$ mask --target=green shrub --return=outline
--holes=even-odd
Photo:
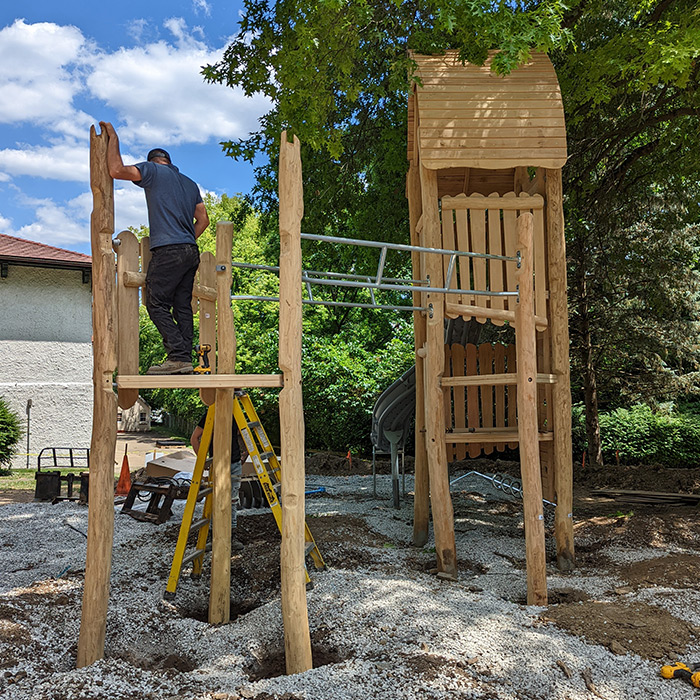
[[[18,444],[22,434],[21,424],[19,416],[10,409],[1,396],[0,399],[0,475],[8,475],[10,472],[10,464],[12,456],[16,453]]]
[[[691,414],[679,413],[670,406],[655,410],[645,404],[637,404],[628,409],[619,408],[607,413],[600,413],[601,440],[604,462],[613,464],[617,459],[624,464],[656,464],[671,467],[700,467],[700,417]],[[586,447],[583,407],[575,406],[573,412],[573,443],[574,455],[580,454]]]

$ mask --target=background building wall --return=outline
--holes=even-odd
[[[29,446],[30,466],[36,467],[36,455],[44,447],[89,447],[92,421],[92,402],[91,289],[89,284],[83,284],[81,270],[65,270],[9,265],[8,278],[0,280],[0,352],[3,360],[0,364],[0,394],[26,423],[26,402],[31,399]],[[14,458],[12,467],[26,467],[27,435],[20,440],[20,454]]]

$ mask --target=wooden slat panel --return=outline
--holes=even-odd
[[[467,428],[479,429],[480,425],[478,387],[470,385],[467,389]],[[477,349],[475,345],[469,344],[466,348],[466,375],[469,376],[477,375]],[[469,448],[469,457],[476,457],[480,454],[481,450],[480,446],[476,444],[471,444]]]
[[[508,386],[507,391],[507,426],[517,431],[517,386]],[[508,373],[515,373],[517,369],[515,345],[510,344],[506,349],[506,366]],[[518,443],[509,442],[508,447],[512,449],[516,448]]]
[[[494,428],[493,403],[493,387],[490,385],[481,385],[480,390],[481,418],[481,424],[483,428]],[[494,351],[491,343],[484,343],[478,346],[478,355],[479,371],[480,375],[489,375],[494,373],[493,368],[493,359]],[[491,454],[493,451],[493,445],[489,443],[483,445],[483,450],[485,454]]]
[[[439,144],[430,144],[425,148],[421,148],[421,157],[430,161],[452,163],[445,167],[455,167],[468,160],[481,160],[487,163],[491,162],[506,161],[504,164],[496,167],[507,167],[508,162],[513,165],[521,165],[518,161],[522,159],[535,167],[539,164],[535,161],[561,159],[566,162],[566,149],[562,147],[544,147],[534,139],[532,145],[524,138],[517,147],[502,145],[493,148],[489,146],[468,148],[452,147],[443,147]]]
[[[457,376],[446,376],[441,379],[441,386],[484,386],[488,385],[493,386],[516,386],[517,382],[517,377],[516,373],[507,373],[480,374],[473,376],[455,377]],[[538,373],[536,380],[538,384],[547,385],[552,385],[557,383],[557,375],[546,373]]]
[[[480,129],[505,128],[509,127],[518,128],[542,128],[565,129],[565,122],[562,116],[551,113],[553,110],[494,109],[471,110],[467,113],[456,112],[447,119],[443,109],[428,109],[422,111],[420,127],[427,130],[449,128]]]
[[[117,339],[117,370],[129,374],[137,374],[139,370],[139,289],[126,287],[124,283],[124,274],[128,272],[138,272],[139,264],[139,242],[134,234],[129,231],[123,231],[116,237],[121,243],[117,249],[117,324],[118,328]],[[134,405],[138,398],[138,389],[118,391],[118,404],[122,409],[126,409]]]
[[[516,199],[515,194],[511,192],[504,195],[503,226],[504,251],[506,256],[511,257],[515,256],[517,252],[516,229],[516,224],[517,216],[516,212],[510,208],[513,205],[508,201],[508,208],[505,208],[506,200],[510,200],[514,203]],[[505,268],[506,273],[505,284],[506,291],[516,291],[517,284],[516,279],[516,275],[517,269],[515,264],[508,263]],[[516,300],[506,299],[506,306],[509,310],[514,311]]]
[[[495,255],[502,255],[503,251],[501,225],[501,214],[500,207],[487,209],[488,239],[488,253]],[[489,260],[487,266],[489,275],[489,291],[504,291],[504,261],[496,260]],[[490,308],[504,310],[504,297],[495,297],[490,300]],[[503,321],[492,317],[492,323],[497,326],[503,326]],[[497,193],[490,195],[489,199],[496,197],[500,206],[501,198]]]
[[[466,428],[466,416],[465,389],[462,385],[453,387],[454,407],[454,427],[461,429]],[[453,344],[451,348],[453,376],[458,377],[463,377],[465,373],[465,364],[466,354],[464,346],[457,344]],[[465,459],[467,452],[466,447],[460,443],[455,450],[457,459]]]
[[[497,384],[494,388],[494,426],[498,428],[504,428],[506,424],[505,386]],[[494,347],[494,374],[504,374],[506,369],[505,362],[506,347],[500,343],[496,343]],[[505,450],[505,443],[497,443],[495,448],[499,451]]]

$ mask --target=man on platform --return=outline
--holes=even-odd
[[[239,502],[239,493],[241,485],[242,463],[248,456],[245,446],[241,446],[242,439],[237,426],[234,420],[232,428],[231,453],[230,459],[232,504],[231,517],[232,536],[231,547],[232,552],[240,551],[245,547],[235,536],[237,525],[237,510]],[[198,455],[207,415],[205,411],[191,436],[190,441],[194,450]],[[209,457],[213,456],[213,440],[209,449]]]
[[[145,190],[149,221],[151,258],[146,277],[145,304],[150,317],[163,338],[167,358],[163,364],[152,366],[146,374],[192,374],[193,315],[191,306],[192,290],[199,261],[199,253],[196,240],[209,224],[209,219],[197,185],[174,166],[167,151],[157,148],[148,152],[147,161],[131,165],[124,165],[120,152],[118,136],[112,124],[100,121],[101,127],[109,136],[107,152],[109,174],[116,179],[131,181]]]

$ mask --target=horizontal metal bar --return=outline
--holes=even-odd
[[[405,311],[425,311],[425,307],[383,305],[354,302],[334,302],[312,299],[302,299],[302,303],[309,305],[330,306],[373,309]],[[279,297],[273,297],[249,295],[231,295],[231,301],[266,301],[279,303]]]
[[[513,257],[463,251],[397,244],[378,241],[371,241],[313,234],[301,233],[301,238],[305,240],[312,240],[333,243],[340,243],[365,247],[382,248],[407,252],[416,252],[431,253],[445,255],[455,255],[478,258],[509,261],[516,262],[517,258]]]
[[[458,294],[493,297],[517,297],[519,292],[515,291],[494,292],[478,290],[462,289],[450,289],[446,287],[430,287],[406,285],[379,284],[371,282],[364,283],[345,280],[326,280],[302,277],[303,282],[309,281],[315,284],[343,287],[373,289],[388,291],[399,291],[403,292],[410,291],[427,292],[449,294]]]

